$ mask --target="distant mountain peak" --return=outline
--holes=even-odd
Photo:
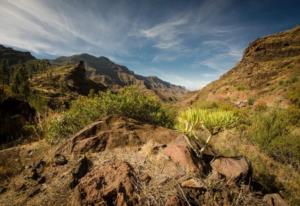
[[[153,91],[156,95],[165,100],[172,100],[176,99],[187,91],[185,88],[180,86],[174,85],[168,82],[162,80],[154,76],[146,77],[136,74],[125,66],[117,64],[112,61],[108,58],[103,56],[96,57],[92,55],[83,53],[83,54],[74,55],[69,57],[60,57],[53,61],[57,64],[62,64],[62,65],[67,63],[78,64],[79,61],[84,61],[87,67],[89,68],[88,77],[95,82],[96,82],[109,88],[120,88],[124,86],[137,85]]]

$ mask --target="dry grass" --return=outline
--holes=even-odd
[[[299,172],[290,166],[278,162],[274,160],[264,153],[260,151],[258,147],[254,146],[239,138],[238,132],[234,130],[228,130],[216,136],[212,139],[211,146],[222,154],[228,156],[235,156],[242,155],[247,157],[251,162],[253,167],[253,171],[254,177],[268,189],[272,189],[269,185],[282,189],[285,196],[289,201],[293,205],[298,205],[300,202],[300,176]]]

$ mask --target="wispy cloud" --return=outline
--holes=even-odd
[[[71,55],[75,53],[88,53],[98,56],[108,56],[118,63],[122,63],[138,73],[143,72],[144,68],[155,68],[161,72],[149,70],[146,74],[151,76],[150,72],[173,83],[182,84],[189,88],[197,88],[213,79],[233,66],[241,57],[243,49],[249,41],[269,32],[264,26],[258,27],[256,16],[250,19],[245,12],[240,11],[243,3],[246,10],[254,5],[251,11],[255,14],[257,5],[242,1],[238,4],[233,0],[209,0],[175,1],[170,0],[160,1],[141,1],[121,0],[117,1],[105,0],[87,0],[83,1],[79,0],[0,0],[0,43],[18,48],[26,49],[42,57],[65,55]],[[274,20],[273,24],[268,24],[268,28],[278,29],[280,25],[287,25]],[[266,14],[275,18],[274,14]],[[255,22],[249,26],[249,21]],[[260,21],[262,16],[258,16]]]
[[[165,49],[176,48],[180,47],[182,43],[182,39],[178,36],[183,33],[184,33],[184,28],[183,26],[187,24],[190,17],[186,16],[180,16],[173,19],[169,20],[165,22],[158,24],[148,29],[144,29],[140,30],[140,35],[149,39],[155,40],[154,47],[161,49]]]

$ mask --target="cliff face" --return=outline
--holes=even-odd
[[[299,26],[287,31],[282,32],[258,39],[250,44],[246,49],[240,62],[233,68],[222,76],[217,80],[211,83],[197,93],[197,95],[189,102],[191,103],[200,99],[215,100],[226,100],[237,104],[244,103],[250,103],[249,99],[255,100],[254,104],[266,104],[270,106],[276,106],[284,107],[290,104],[289,93],[294,89],[299,86],[300,64],[300,26]]]

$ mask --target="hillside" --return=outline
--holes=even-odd
[[[29,60],[33,60],[36,58],[32,56],[30,52],[27,52],[17,51],[11,48],[7,47],[4,46],[0,44],[0,60],[3,61],[7,61],[9,66],[20,63],[23,63]]]
[[[148,90],[154,91],[157,96],[163,100],[172,101],[176,100],[188,91],[185,88],[171,84],[160,79],[156,77],[146,77],[138,75],[131,71],[126,67],[115,63],[105,57],[97,57],[87,54],[81,54],[68,57],[60,57],[54,60],[53,63],[61,65],[70,64],[76,64],[81,60],[85,62],[88,68],[87,76],[92,80],[97,83],[101,84],[109,88],[114,89],[118,89],[125,86],[133,85],[137,85]]]
[[[300,75],[300,26],[299,26],[287,31],[282,32],[258,39],[250,44],[248,48],[244,52],[244,54],[240,62],[233,68],[223,75],[217,80],[211,83],[199,91],[197,95],[193,97],[189,103],[204,99],[214,101],[216,100],[221,101],[229,101],[237,105],[242,106],[250,104],[265,104],[269,106],[275,106],[286,107],[297,100],[293,99],[293,91],[300,87],[299,81]]]
[[[52,61],[35,59],[21,60],[9,67],[12,78],[3,83],[4,95],[0,102],[1,123],[0,133],[0,205],[91,206],[89,205],[118,206],[148,205],[177,206],[218,205],[277,206],[300,205],[300,181],[300,101],[299,96],[300,26],[291,30],[259,39],[252,43],[245,51],[242,60],[231,70],[201,90],[187,93],[184,88],[165,82],[156,77],[145,77],[137,75],[124,66],[116,64],[104,57],[96,57],[86,54],[58,58]],[[179,99],[178,105],[165,103]]]

